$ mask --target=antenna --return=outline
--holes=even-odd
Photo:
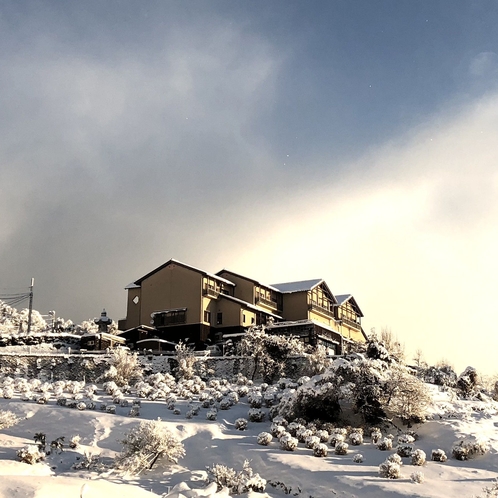
[[[31,328],[32,314],[33,300],[33,296],[34,278],[31,278],[31,282],[29,294],[29,310],[28,317],[27,334],[30,334]]]

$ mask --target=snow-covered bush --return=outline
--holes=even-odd
[[[298,444],[298,440],[290,435],[291,434],[286,434],[281,437],[280,436],[279,442],[282,449],[286,451],[293,451],[297,448]]]
[[[286,432],[286,430],[284,426],[273,423],[270,428],[271,435],[278,439]]]
[[[104,407],[106,408],[105,409],[106,413],[111,414],[115,414],[116,412],[116,406],[114,405],[108,405]]]
[[[217,411],[215,410],[209,410],[206,414],[206,419],[212,421],[216,420],[217,418]]]
[[[349,436],[349,441],[351,445],[356,446],[361,445],[363,442],[363,437],[362,433],[358,432],[351,432]]]
[[[160,419],[151,421],[141,421],[139,425],[132,428],[121,442],[123,445],[123,449],[116,459],[117,468],[126,473],[133,474],[138,474],[143,471],[152,468],[154,464],[159,458],[163,458],[169,463],[177,463],[178,459],[184,456],[185,452],[183,444],[163,425]]]
[[[328,432],[328,431],[321,429],[323,430],[319,430],[316,432],[316,436],[319,437],[320,441],[320,442],[324,443],[328,442],[330,436]]]
[[[87,409],[86,403],[82,402],[78,402],[80,403],[77,403],[76,408],[81,411],[86,410],[86,407]]]
[[[136,417],[140,416],[140,407],[138,406],[132,406],[128,414],[128,416],[132,417]]]
[[[304,441],[307,448],[312,449],[317,445],[320,444],[320,440],[317,436],[309,435],[311,436],[306,437],[305,441]]]
[[[319,457],[326,457],[328,453],[328,449],[326,445],[323,443],[318,443],[313,446],[313,452],[314,456]]]
[[[242,471],[236,471],[232,468],[217,464],[207,468],[208,478],[208,482],[216,482],[218,491],[221,491],[224,487],[228,488],[231,494],[237,495],[251,491],[262,493],[266,487],[266,480],[260,477],[259,474],[255,474],[249,464],[249,461],[245,460]]]
[[[444,450],[440,449],[433,449],[431,453],[431,460],[434,461],[445,462],[447,461],[447,457]]]
[[[475,391],[477,387],[478,380],[478,376],[477,372],[475,368],[469,366],[465,370],[459,377],[457,381],[457,387],[461,395],[465,397],[472,395]]]
[[[393,479],[398,479],[401,474],[401,468],[400,464],[389,459],[380,464],[379,469],[379,476],[384,478]]]
[[[246,430],[248,423],[247,419],[243,418],[237,418],[235,421],[234,425],[237,430]]]
[[[466,460],[471,459],[477,456],[483,455],[489,451],[489,446],[488,442],[483,440],[472,437],[461,440],[455,443],[452,448],[452,454],[455,459],[460,460]]]
[[[260,445],[266,446],[271,442],[273,438],[271,434],[267,432],[262,432],[258,435],[257,439],[257,443]]]
[[[380,430],[381,429],[373,429],[371,433],[371,440],[373,444],[377,444],[382,438],[382,434]]]
[[[416,471],[418,472],[415,472],[410,475],[411,481],[415,483],[420,484],[424,482],[425,478],[424,474],[420,471]]]
[[[17,451],[17,456],[20,461],[32,465],[43,460],[45,457],[45,453],[39,449],[37,445],[28,445],[23,448]]]
[[[382,451],[388,451],[392,450],[393,445],[392,440],[391,438],[386,437],[377,443],[377,448]]]
[[[220,402],[219,404],[219,408],[222,410],[227,410],[231,408],[232,404],[228,398],[223,398]]]
[[[398,455],[402,457],[410,457],[412,454],[414,448],[413,445],[407,444],[402,444],[398,445],[396,450]]]
[[[239,353],[243,356],[249,356],[254,358],[254,369],[252,375],[252,380],[260,369],[265,381],[270,383],[275,379],[284,374],[286,362],[291,355],[299,354],[303,354],[305,350],[304,345],[300,339],[296,337],[267,334],[265,327],[252,327],[243,337],[238,346]]]
[[[349,445],[347,443],[343,442],[338,442],[335,446],[334,452],[338,455],[346,455],[348,452]]]
[[[69,448],[74,449],[75,449],[79,446],[81,438],[79,435],[73,435],[69,441]]]
[[[196,359],[194,353],[187,345],[180,341],[175,347],[176,355],[177,366],[175,372],[177,379],[181,380],[184,379],[188,380],[193,378],[195,374],[195,367]]]
[[[5,429],[11,427],[15,425],[19,422],[19,418],[11,411],[5,410],[0,410],[0,430]]]
[[[313,432],[309,429],[305,427],[302,427],[296,431],[296,436],[299,442],[304,443],[305,443],[306,439],[312,436],[313,436]]]
[[[332,447],[334,447],[338,444],[343,443],[345,440],[345,435],[340,433],[334,432],[330,437],[330,438],[329,442]]]
[[[363,455],[359,453],[357,454],[355,454],[352,459],[354,463],[362,463],[364,459]]]
[[[113,381],[119,386],[123,386],[135,383],[142,378],[142,368],[137,353],[132,353],[123,348],[118,347],[112,350],[110,361],[110,367],[104,375]]]
[[[248,413],[248,417],[251,422],[263,422],[265,418],[266,415],[264,411],[259,409],[250,409]]]
[[[423,466],[426,462],[426,454],[423,450],[419,449],[417,449],[412,452],[411,457],[411,461],[412,465],[419,466]]]

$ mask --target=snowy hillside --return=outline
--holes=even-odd
[[[483,487],[492,486],[498,470],[498,403],[482,395],[459,399],[455,390],[432,385],[428,386],[431,402],[426,411],[427,422],[415,425],[410,433],[406,426],[383,425],[381,434],[371,434],[372,427],[363,425],[363,435],[357,439],[351,427],[315,422],[304,427],[295,422],[288,425],[281,419],[269,420],[270,413],[277,414],[278,399],[295,395],[300,386],[288,380],[271,385],[255,385],[241,376],[231,382],[223,379],[212,379],[205,382],[198,378],[176,382],[170,375],[155,374],[139,382],[132,388],[119,389],[114,383],[92,386],[72,381],[45,382],[5,377],[0,381],[1,390],[0,410],[14,413],[19,419],[17,423],[0,431],[0,496],[52,497],[57,496],[94,498],[119,493],[121,498],[165,496],[172,498],[208,496],[218,497],[229,496],[226,489],[219,490],[215,482],[208,485],[206,467],[221,464],[241,472],[246,459],[256,475],[252,482],[267,481],[265,493],[245,492],[242,496],[263,497],[300,496],[304,498],[328,498],[332,496],[385,497],[419,496],[423,497],[484,496]],[[154,421],[160,416],[160,424],[184,444],[185,456],[170,466],[164,458],[157,461],[151,470],[141,472],[138,476],[124,475],[113,467],[127,432],[144,420]],[[35,442],[44,433],[50,454],[34,465],[18,461],[18,451]],[[402,461],[399,478],[391,479],[379,476],[379,466],[397,452],[406,455],[397,459]],[[452,454],[453,443],[469,439],[482,453],[465,460],[457,460]],[[439,449],[447,455],[447,461],[431,461],[432,452]],[[428,461],[412,459],[417,450],[423,450]],[[292,434],[283,442],[275,436],[284,430]],[[262,432],[275,434],[269,444],[262,445],[271,438],[259,436]],[[386,437],[392,442],[392,449],[381,450],[386,444]],[[303,378],[298,384],[312,385],[314,381]],[[50,448],[50,442],[62,437],[59,443]],[[350,445],[338,452],[343,440]],[[71,440],[78,442],[69,448]],[[0,421],[10,417],[4,414]]]

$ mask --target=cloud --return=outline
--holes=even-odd
[[[325,278],[335,293],[353,292],[365,314],[364,328],[390,326],[411,353],[421,347],[429,361],[435,362],[445,357],[461,369],[470,363],[490,373],[495,369],[493,359],[483,352],[498,348],[498,339],[493,331],[491,311],[498,297],[495,279],[498,269],[498,174],[496,168],[498,160],[498,96],[488,96],[462,109],[452,109],[433,118],[410,134],[375,149],[347,168],[349,173],[339,178],[330,175],[321,178],[323,186],[295,194],[296,198],[281,198],[280,208],[272,213],[279,222],[279,227],[263,240],[264,234],[258,231],[255,241],[234,264],[234,269],[249,273],[258,270],[258,278],[271,282],[307,278]]]

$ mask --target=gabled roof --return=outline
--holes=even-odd
[[[168,266],[172,264],[191,270],[214,279],[220,282],[224,283],[228,285],[235,286],[234,283],[217,275],[213,274],[192,266],[186,264],[174,259],[167,260],[168,261],[137,280],[128,285],[125,289],[129,289],[139,287],[142,282],[159,271]]]
[[[225,269],[223,269],[216,273],[216,275],[220,275],[223,273],[228,273],[234,276],[239,278],[244,279],[255,284],[256,285],[268,288],[268,289],[280,292],[277,288],[272,286],[272,285],[262,283],[253,279],[224,268]]]
[[[350,294],[344,294],[340,295],[335,295],[337,301],[339,305],[343,305],[349,301],[355,311],[358,315],[362,317],[364,316],[356,301],[352,295]]]
[[[279,291],[283,293],[291,293],[296,292],[307,291],[311,290],[317,286],[325,280],[321,279],[312,279],[314,280],[309,280],[292,282],[288,282],[276,284],[272,284],[272,287],[276,288]]]

